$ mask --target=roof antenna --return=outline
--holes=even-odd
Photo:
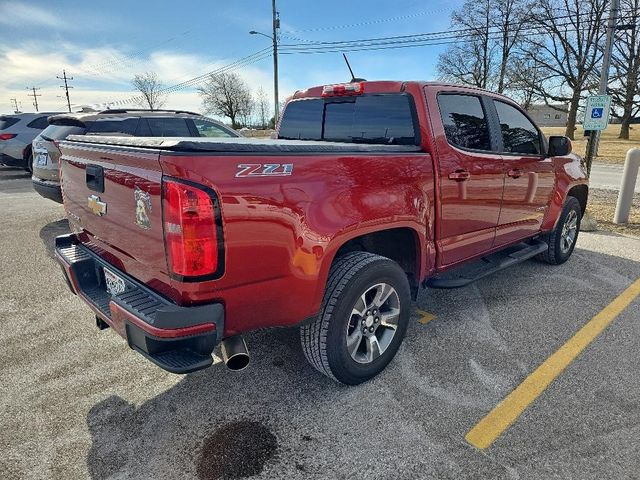
[[[345,53],[343,53],[343,57],[350,72],[352,77],[350,81],[353,82],[358,82],[367,81],[363,78],[359,78],[355,77],[355,76],[349,62]]]

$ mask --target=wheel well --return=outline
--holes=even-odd
[[[334,260],[347,253],[355,251],[364,251],[380,255],[393,260],[401,266],[407,275],[409,282],[413,298],[417,297],[418,287],[418,264],[417,260],[418,250],[418,238],[414,230],[407,228],[394,228],[370,233],[351,239],[341,246],[336,255]]]
[[[567,196],[571,196],[576,198],[579,202],[581,206],[581,211],[583,215],[586,209],[588,196],[588,185],[576,185],[569,190]]]

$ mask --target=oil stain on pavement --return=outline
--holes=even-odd
[[[245,478],[261,473],[266,462],[275,455],[277,448],[277,439],[268,428],[257,422],[242,420],[224,425],[205,440],[197,467],[198,478],[202,480],[235,479]]]

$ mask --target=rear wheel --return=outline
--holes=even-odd
[[[557,265],[566,262],[573,252],[579,234],[582,211],[579,201],[574,197],[568,196],[555,229],[543,238],[548,244],[548,250],[538,256],[540,259],[550,264]]]
[[[380,373],[394,357],[405,334],[409,319],[411,302],[409,283],[404,271],[398,264],[384,257],[364,252],[354,252],[337,259],[331,269],[325,295],[319,316],[311,323],[301,327],[301,342],[306,358],[320,372],[339,382],[352,385],[362,383]]]
[[[25,169],[27,171],[31,174],[33,174],[33,156],[31,151],[29,151],[28,156],[27,154]]]

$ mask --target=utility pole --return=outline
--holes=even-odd
[[[272,10],[273,32],[272,38],[273,40],[273,51],[274,73],[274,97],[275,101],[274,110],[274,128],[279,119],[279,105],[278,82],[278,32],[280,25],[279,13],[276,9],[276,0],[272,0]]]
[[[35,108],[36,112],[38,112],[39,111],[37,97],[42,96],[41,94],[37,94],[35,90],[40,90],[40,88],[34,87],[27,87],[27,90],[32,90],[33,93],[28,94],[28,95],[33,97],[33,104]]]
[[[18,103],[16,98],[11,98],[10,100],[14,109],[14,113],[19,113]]]
[[[69,93],[69,88],[73,88],[74,87],[68,85],[68,80],[73,80],[73,77],[67,77],[66,74],[65,70],[63,70],[63,75],[62,77],[58,76],[55,78],[64,80],[64,86],[60,86],[60,87],[65,89],[66,96],[68,107],[68,111],[71,112],[70,100]]]
[[[604,52],[600,76],[599,88],[598,92],[601,96],[606,94],[609,77],[610,62],[612,53],[614,36],[618,18],[619,4],[619,0],[611,0]],[[590,134],[587,146],[586,158],[587,174],[590,175],[592,161],[598,150],[598,146],[600,135],[600,131],[594,130]]]

